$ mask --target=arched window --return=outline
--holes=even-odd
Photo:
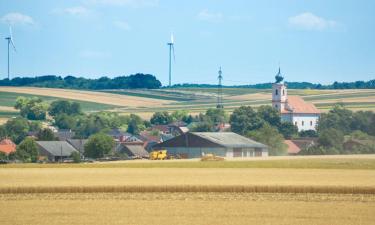
[[[295,126],[297,126],[297,121],[295,121]]]
[[[313,121],[310,121],[310,126],[313,126]]]
[[[285,96],[285,89],[283,89],[283,96]]]
[[[276,88],[275,93],[275,95],[278,95],[278,90]]]
[[[302,121],[302,126],[304,126],[304,121]]]

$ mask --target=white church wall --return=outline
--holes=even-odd
[[[297,125],[299,131],[308,130],[316,130],[316,128],[319,118],[319,116],[314,114],[293,114],[292,119],[292,123],[296,125]]]

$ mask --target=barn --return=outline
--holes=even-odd
[[[268,156],[268,147],[265,145],[232,132],[188,132],[164,142],[158,144],[153,147],[154,150],[166,149],[169,154],[182,157],[180,158],[199,158],[206,154],[212,153],[218,156],[231,158],[236,157],[257,157]]]

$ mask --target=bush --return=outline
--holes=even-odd
[[[74,163],[80,163],[81,161],[81,157],[79,152],[72,152],[71,156],[70,156],[73,160]]]
[[[36,143],[34,139],[30,137],[26,137],[17,147],[17,149],[15,155],[16,159],[20,160],[24,162],[36,162],[38,158],[38,148]]]

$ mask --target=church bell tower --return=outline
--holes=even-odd
[[[285,110],[285,106],[287,99],[287,90],[286,86],[283,81],[284,78],[283,77],[281,74],[281,73],[280,66],[277,74],[275,77],[276,81],[272,86],[272,106],[278,110],[280,112],[284,111]]]

